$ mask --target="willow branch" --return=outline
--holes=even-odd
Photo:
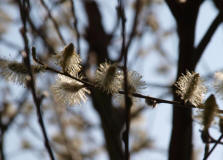
[[[132,103],[130,98],[128,94],[128,75],[127,66],[128,54],[126,48],[126,18],[124,9],[123,2],[122,0],[119,0],[119,10],[121,21],[122,26],[122,30],[121,35],[122,33],[122,39],[121,58],[123,55],[124,61],[124,65],[123,69],[124,75],[124,88],[125,94],[124,92],[125,100],[125,117],[126,129],[123,134],[123,138],[125,149],[125,160],[129,160],[130,156],[129,149],[129,139],[130,121],[130,112]]]
[[[23,55],[23,59],[24,63],[27,67],[29,75],[28,86],[30,89],[32,93],[32,95],[36,108],[37,112],[37,116],[39,120],[39,124],[44,137],[45,142],[45,146],[51,159],[51,160],[55,160],[50,144],[48,138],[42,115],[40,106],[41,104],[41,102],[39,98],[37,97],[35,89],[35,82],[31,67],[29,49],[29,43],[27,35],[27,27],[26,29],[27,16],[29,13],[29,1],[27,0],[26,2],[25,0],[21,1],[19,0],[18,3],[20,11],[21,21],[22,19],[23,28],[21,29],[21,33],[23,40],[24,44],[24,48],[25,52]]]
[[[200,61],[198,60],[201,58],[202,54],[209,43],[215,32],[220,24],[222,23],[223,19],[223,12],[219,12],[219,13],[216,17],[212,23],[204,36],[200,42],[195,50],[195,53],[194,62]]]
[[[172,104],[178,106],[176,107],[186,108],[190,108],[203,109],[205,108],[200,108],[196,106],[186,103],[186,104],[182,102],[169,100],[162,99],[144,95],[137,93],[127,93],[131,96],[138,98],[147,99],[152,101],[156,104]],[[33,55],[33,59],[39,64],[45,66],[45,70],[49,71],[50,72],[63,75],[75,80],[82,83],[87,87],[95,89],[96,87],[96,86],[88,82],[77,78],[67,73],[62,72],[57,70],[53,68],[48,66],[40,61],[37,57],[36,58],[34,53]],[[223,110],[218,109],[217,112],[221,114],[223,114]],[[121,94],[125,94],[125,91],[120,91],[117,93]],[[33,53],[35,52],[35,48],[33,46]],[[98,88],[96,89],[101,89],[99,88]]]
[[[128,41],[124,47],[124,49],[122,44],[122,49],[126,50],[124,51],[122,51],[120,57],[119,56],[118,61],[121,61],[124,56],[125,53],[128,53],[128,50],[131,45],[136,34],[136,32],[139,16],[140,14],[141,0],[137,0],[136,3],[136,9],[135,14],[133,20],[134,18],[133,23],[133,25],[129,36],[129,40]],[[119,5],[120,10],[119,8],[120,12],[119,10],[120,14],[122,23],[123,23],[123,14],[124,13],[121,13],[125,11],[121,11],[124,9],[122,7],[121,9]],[[124,20],[126,21],[125,18],[124,16]],[[126,36],[126,33],[125,34]]]

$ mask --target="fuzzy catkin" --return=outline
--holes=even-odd
[[[96,86],[100,88],[108,93],[115,94],[113,93],[118,93],[118,92],[121,88],[121,75],[117,68],[117,64],[112,64],[112,65],[106,62],[101,64],[100,65],[96,72],[95,82]]]
[[[15,61],[11,61],[0,59],[0,75],[2,75],[6,80],[14,82],[14,83],[23,84],[26,82],[27,77],[29,74],[29,72],[25,64],[16,62]],[[31,68],[33,73],[36,74],[45,71],[45,67],[44,66],[36,65],[32,65]]]
[[[56,82],[51,88],[53,94],[56,101],[59,103],[67,105],[74,105],[79,104],[83,101],[84,103],[87,99],[87,98],[86,94],[90,94],[90,92],[82,83],[68,77],[59,74]],[[76,77],[80,79],[82,78],[80,77]]]
[[[203,82],[200,77],[198,73],[192,72],[191,74],[188,70],[186,73],[186,75],[182,74],[179,78],[177,82],[173,85],[175,85],[177,89],[176,92],[185,103],[188,102],[190,102],[192,105],[197,106],[201,104],[203,100],[203,97],[207,90],[205,86],[204,87]]]
[[[131,93],[139,92],[141,89],[145,89],[146,88],[146,84],[145,81],[142,80],[142,76],[138,73],[135,71],[129,71],[127,75],[128,84],[127,88],[128,86],[128,91]],[[123,76],[123,91],[124,89],[124,74]]]
[[[73,76],[76,76],[80,71],[82,67],[81,64],[81,60],[80,56],[76,53],[74,46],[71,42],[70,44],[64,47],[64,48],[58,55],[54,56],[55,60],[56,60],[56,64],[60,65],[64,73],[68,73]]]

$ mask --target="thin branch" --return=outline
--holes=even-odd
[[[216,140],[212,137],[209,135],[210,141],[209,143],[217,143],[217,142],[219,140]],[[218,142],[218,145],[219,144],[223,145],[223,142]]]
[[[214,145],[211,149],[206,155],[203,159],[203,160],[207,160],[207,159],[214,150],[216,147],[220,142],[223,137],[223,134],[222,134]]]
[[[141,0],[137,0],[136,3],[136,9],[134,19],[132,30],[130,34],[130,36],[125,48],[127,50],[128,50],[128,49],[132,42],[135,35],[136,35],[138,20],[139,20],[140,10],[142,3],[141,5]],[[127,52],[129,51],[125,51]]]
[[[45,68],[45,70],[47,70],[51,72],[59,74],[64,75],[75,80],[84,84],[85,84],[86,87],[95,88],[94,86],[89,83],[75,77],[67,73],[64,73],[48,66],[41,62],[36,56],[36,52],[35,47],[32,47],[32,56],[35,62],[39,64],[44,66]]]
[[[125,159],[128,160],[130,159],[129,146],[129,138],[130,122],[130,113],[132,102],[130,101],[132,101],[128,94],[128,79],[127,62],[128,56],[127,52],[125,52],[124,57],[124,83],[125,99],[126,115],[126,129],[125,133],[126,133],[124,141],[125,141]],[[122,27],[125,28],[125,25]],[[125,35],[124,33],[123,35]],[[125,44],[124,42],[123,44]]]
[[[124,56],[125,53],[128,53],[128,50],[133,41],[134,37],[135,37],[136,33],[137,26],[140,13],[141,1],[142,0],[137,0],[136,3],[136,8],[134,17],[132,29],[130,34],[129,39],[124,48],[125,50],[126,51],[122,51],[120,57],[118,59],[119,63],[121,61]],[[119,7],[120,8],[119,10],[122,22],[123,24],[123,13],[122,13],[123,11],[121,10],[124,10]],[[125,34],[126,36],[126,33]]]
[[[80,46],[80,34],[78,28],[78,22],[77,18],[76,13],[74,2],[73,0],[70,0],[71,6],[71,10],[73,18],[73,24],[75,31],[77,35],[77,53],[80,54],[81,53]]]
[[[222,23],[223,19],[223,12],[219,12],[219,13],[214,20],[204,36],[200,42],[195,50],[195,53],[194,62],[200,61],[198,60],[201,58],[202,54],[209,43],[215,32],[220,24]]]
[[[64,39],[59,29],[59,27],[56,21],[52,15],[51,12],[44,1],[45,0],[40,0],[41,3],[47,12],[48,16],[51,20],[52,21],[57,33],[59,37],[59,38],[63,44],[64,46],[66,44]]]
[[[28,86],[31,90],[33,98],[37,111],[37,115],[39,122],[40,127],[44,137],[45,142],[45,146],[51,159],[51,160],[55,160],[48,138],[42,115],[40,106],[41,104],[41,102],[39,98],[37,97],[35,89],[35,82],[32,71],[31,66],[30,60],[29,43],[27,35],[27,27],[26,29],[27,15],[29,14],[29,10],[28,5],[29,7],[29,1],[24,0],[22,1],[19,0],[18,3],[20,11],[21,21],[22,19],[23,28],[21,29],[21,33],[23,40],[24,44],[24,48],[25,52],[23,55],[23,59],[24,63],[27,67],[29,74],[29,78],[30,78],[27,83]]]
[[[173,104],[177,106],[177,107],[190,108],[203,109],[205,108],[200,108],[190,104],[185,104],[181,102],[177,101],[174,101],[162,99],[149,96],[147,96],[137,93],[127,93],[130,95],[137,98],[148,99],[152,101],[157,104],[162,104],[160,103],[169,104]],[[92,84],[88,82],[77,78],[67,73],[64,73],[48,66],[43,63],[35,57],[35,53],[35,49],[33,46],[33,50],[32,52],[34,53],[33,55],[33,59],[39,64],[45,66],[45,70],[47,70],[53,73],[55,73],[63,75],[73,79],[84,84],[87,87],[95,89],[96,88],[95,85]],[[223,114],[223,110],[218,109],[217,113]],[[125,91],[119,91],[119,94],[125,94]]]
[[[124,75],[124,88],[125,94],[124,92],[125,98],[125,118],[126,128],[123,134],[123,138],[125,149],[125,160],[129,160],[130,159],[129,144],[129,137],[130,123],[131,113],[130,115],[131,106],[132,104],[131,99],[128,94],[128,75],[127,66],[128,54],[126,48],[126,18],[124,9],[123,2],[122,0],[119,0],[119,11],[121,19],[122,29],[122,42],[121,55],[123,55],[124,59],[124,65],[123,69]]]
[[[204,156],[206,156],[209,152],[209,145],[210,147],[209,143],[205,143],[205,149]]]

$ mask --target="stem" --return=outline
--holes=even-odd
[[[129,160],[130,159],[129,146],[129,139],[130,121],[130,117],[131,103],[131,99],[128,94],[128,78],[127,63],[128,57],[126,45],[126,29],[125,24],[126,26],[126,20],[124,8],[122,3],[124,2],[120,0],[119,1],[119,12],[121,17],[122,31],[122,42],[121,55],[123,55],[124,59],[124,65],[123,69],[124,75],[124,83],[125,107],[125,117],[126,129],[123,134],[123,138],[125,149],[125,160]]]
[[[220,24],[222,23],[223,19],[223,12],[219,12],[219,13],[216,17],[212,23],[204,36],[200,42],[195,50],[195,52],[194,63],[199,61],[200,57],[201,59],[202,54],[209,43],[215,32]]]
[[[128,51],[128,50],[133,41],[134,37],[135,38],[137,26],[138,26],[138,22],[140,13],[140,8],[142,4],[141,5],[141,0],[137,0],[136,3],[136,9],[134,17],[133,22],[132,30],[131,30],[128,42],[124,42],[127,44],[123,46],[122,47],[122,51],[120,55],[120,56],[117,61],[120,62],[124,56],[125,52],[127,55]],[[119,6],[119,12],[121,17],[122,23],[123,26],[123,22],[124,20],[124,24],[126,20],[124,11],[122,6]],[[123,39],[124,37],[123,41],[125,41],[126,37],[122,35]],[[123,32],[122,30],[122,34],[126,35],[125,31]],[[124,18],[123,16],[124,14]],[[126,51],[123,51],[124,50]]]
[[[169,104],[173,104],[177,106],[177,107],[186,108],[192,108],[203,109],[205,108],[200,108],[190,104],[185,104],[181,102],[177,101],[174,101],[162,99],[154,97],[148,96],[143,95],[138,93],[127,93],[134,97],[146,99],[152,100],[154,103],[158,104],[162,103]],[[55,73],[63,75],[73,79],[84,84],[86,87],[94,89],[96,88],[95,85],[92,84],[88,82],[77,78],[73,76],[68,74],[69,73],[64,73],[48,66],[43,63],[35,57],[35,47],[32,48],[33,55],[33,59],[39,64],[45,66],[45,69],[53,73]],[[218,109],[217,112],[221,114],[223,114],[223,110]],[[127,92],[123,91],[120,91],[117,93],[121,94],[125,94]],[[98,89],[100,89],[99,87]]]
[[[206,143],[205,146],[205,151],[204,156],[208,156],[207,155],[209,152],[209,143]]]
[[[45,145],[46,148],[51,159],[51,160],[55,160],[50,144],[48,138],[42,115],[41,112],[41,107],[40,109],[41,102],[39,98],[37,97],[35,89],[35,83],[34,78],[32,72],[30,61],[29,43],[28,38],[26,33],[27,33],[26,23],[27,19],[26,15],[30,14],[29,13],[29,9],[28,7],[29,1],[25,1],[21,2],[20,0],[18,2],[20,10],[20,14],[23,25],[23,28],[21,29],[21,33],[23,40],[24,44],[24,48],[25,52],[23,59],[24,63],[27,67],[29,73],[30,79],[27,83],[28,83],[28,86],[31,90],[33,99],[36,107],[39,124],[44,137]]]
[[[211,149],[206,155],[203,159],[203,160],[207,160],[207,159],[214,150],[218,144],[218,142],[219,144],[222,138],[223,138],[223,134],[222,134],[214,145]]]

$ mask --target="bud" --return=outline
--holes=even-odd
[[[202,115],[202,122],[204,126],[204,131],[207,131],[210,127],[214,119],[215,114],[216,114],[218,107],[217,103],[216,102],[215,97],[214,95],[210,95],[207,100],[206,99],[204,106],[205,104],[205,108]]]
[[[157,101],[152,99],[146,98],[145,100],[146,104],[153,107],[154,109],[156,107],[157,103]]]

